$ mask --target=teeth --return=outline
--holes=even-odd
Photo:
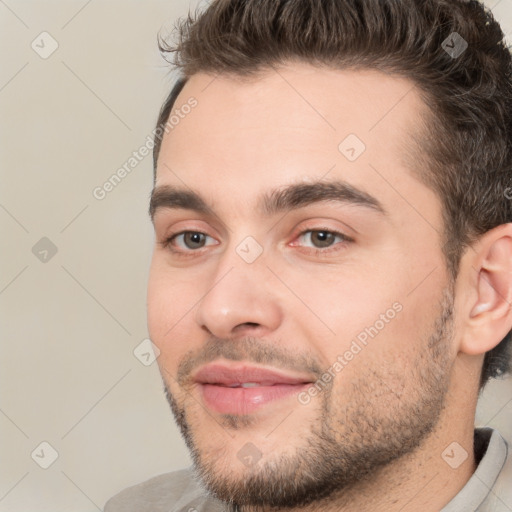
[[[258,383],[249,382],[247,383],[242,383],[238,384],[238,383],[225,386],[231,388],[236,388],[241,387],[246,388],[257,387],[261,385],[262,384]]]

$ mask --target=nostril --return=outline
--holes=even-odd
[[[259,323],[255,322],[246,322],[238,324],[234,329],[234,332],[240,332],[245,330],[249,330],[254,331],[254,329],[262,327],[263,326]]]

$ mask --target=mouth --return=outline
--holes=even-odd
[[[204,366],[193,376],[195,383],[199,385],[203,402],[210,409],[220,414],[245,415],[252,413],[266,405],[279,400],[283,400],[297,394],[309,386],[313,381],[309,375],[297,375],[287,374],[276,370],[243,364],[231,365],[216,363]]]

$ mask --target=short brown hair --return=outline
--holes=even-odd
[[[182,74],[162,108],[157,124],[160,129],[165,125],[176,99],[189,77],[200,72],[246,77],[293,60],[340,69],[375,69],[405,77],[418,87],[431,114],[421,139],[414,137],[418,161],[423,167],[412,169],[424,183],[435,191],[442,200],[444,221],[443,250],[452,277],[456,278],[462,253],[482,234],[499,225],[512,222],[512,68],[512,59],[501,29],[490,11],[477,0],[215,0],[201,14],[190,15],[178,24],[177,39],[174,43],[159,39],[160,50]],[[485,355],[480,384],[511,371],[512,331],[502,342]],[[156,139],[154,150],[155,172],[162,139]]]

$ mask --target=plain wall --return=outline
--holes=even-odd
[[[146,324],[146,283],[154,236],[147,212],[152,182],[152,159],[148,155],[102,200],[94,198],[93,190],[107,181],[144,143],[152,131],[158,110],[175,78],[157,52],[156,35],[162,26],[172,27],[174,20],[199,4],[185,0],[91,0],[70,1],[7,0],[0,3],[0,31],[3,40],[0,73],[0,168],[1,172],[0,205],[1,246],[0,291],[2,353],[0,371],[0,512],[92,512],[101,509],[108,498],[123,488],[156,475],[187,466],[191,463],[162,391],[162,382],[155,363],[147,367],[135,357],[133,350],[148,336]],[[480,401],[477,422],[498,427],[512,441],[512,379],[491,384]],[[506,32],[512,35],[512,0],[490,1]],[[39,466],[50,461],[51,449],[40,443],[49,442],[59,456],[47,470]],[[45,31],[58,43],[58,49],[45,59],[53,43]]]

